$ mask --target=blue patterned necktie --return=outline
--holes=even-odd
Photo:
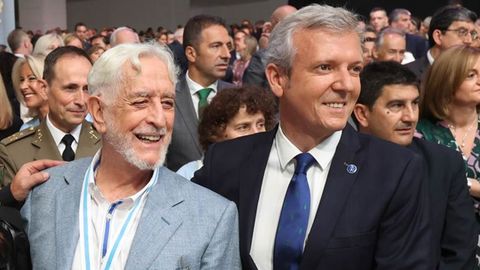
[[[299,268],[303,252],[303,247],[308,223],[310,208],[310,193],[306,175],[308,168],[312,165],[315,160],[311,154],[307,153],[303,153],[295,156],[296,162],[295,172],[289,185],[286,193],[278,225],[274,247],[274,258],[273,262],[275,270],[295,270]]]

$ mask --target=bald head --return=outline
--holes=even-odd
[[[283,5],[274,10],[271,17],[272,28],[282,20],[289,15],[297,11],[298,10],[294,7],[289,5]]]
[[[131,43],[140,43],[139,38],[137,33],[136,33],[131,29],[127,27],[119,27],[111,34],[110,39],[110,43],[111,47],[113,47],[120,44]]]

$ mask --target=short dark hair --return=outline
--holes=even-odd
[[[86,24],[82,23],[84,22],[79,22],[77,23],[76,23],[74,27],[74,31],[76,31],[78,27],[82,26],[87,27]]]
[[[225,89],[217,93],[208,106],[203,110],[202,117],[198,127],[199,141],[205,152],[210,145],[218,141],[216,138],[220,137],[223,133],[229,121],[234,118],[242,106],[246,106],[247,113],[252,114],[259,112],[264,114],[266,131],[270,129],[276,124],[275,116],[276,110],[275,100],[272,93],[258,87],[250,86],[238,88]]]
[[[360,75],[361,85],[361,91],[357,103],[365,105],[371,109],[382,92],[384,87],[390,85],[411,85],[419,88],[419,83],[416,75],[405,66],[393,61],[382,61],[380,62],[374,62],[366,65]]]
[[[378,12],[376,11],[381,11],[385,12],[385,15],[387,15],[387,10],[386,12],[385,8],[381,7],[375,7],[371,9],[369,13]]]
[[[198,15],[189,19],[184,29],[183,42],[183,46],[185,50],[188,45],[192,47],[197,48],[200,37],[203,30],[213,25],[218,25],[223,27],[227,30],[225,22],[222,18],[217,16],[203,15]]]
[[[453,22],[458,21],[463,21],[475,23],[477,19],[477,14],[469,9],[460,6],[454,5],[449,5],[442,7],[435,12],[431,19],[428,33],[429,39],[429,44],[432,48],[435,44],[433,37],[433,30],[439,30],[443,32],[448,29]]]
[[[89,39],[90,44],[91,43],[96,39],[97,39],[101,38],[103,42],[107,45],[109,44],[109,39],[106,37],[102,35],[98,34],[93,36]]]
[[[50,84],[54,77],[55,77],[54,68],[59,59],[67,55],[77,56],[86,58],[90,63],[92,63],[89,57],[85,51],[79,48],[72,46],[62,46],[64,47],[59,47],[54,50],[48,54],[45,60],[44,70],[43,75],[43,79],[47,81]]]

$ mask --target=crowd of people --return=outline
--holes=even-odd
[[[273,11],[270,20],[250,23],[249,19],[228,27],[220,16],[195,15],[173,32],[162,27],[140,31],[124,26],[98,31],[78,22],[71,34],[56,28],[42,35],[16,28],[8,36],[9,51],[0,51],[0,269],[409,269],[480,269],[480,117],[480,21],[476,13],[459,5],[443,6],[421,22],[406,9],[372,8],[369,21],[343,8],[313,4],[300,9],[284,4]]]

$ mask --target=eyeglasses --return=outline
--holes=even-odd
[[[472,40],[477,40],[479,37],[478,32],[474,30],[470,31],[468,29],[464,28],[460,28],[456,29],[447,29],[443,31],[451,31],[456,32],[456,34],[460,37],[464,38],[468,36],[470,33]]]

